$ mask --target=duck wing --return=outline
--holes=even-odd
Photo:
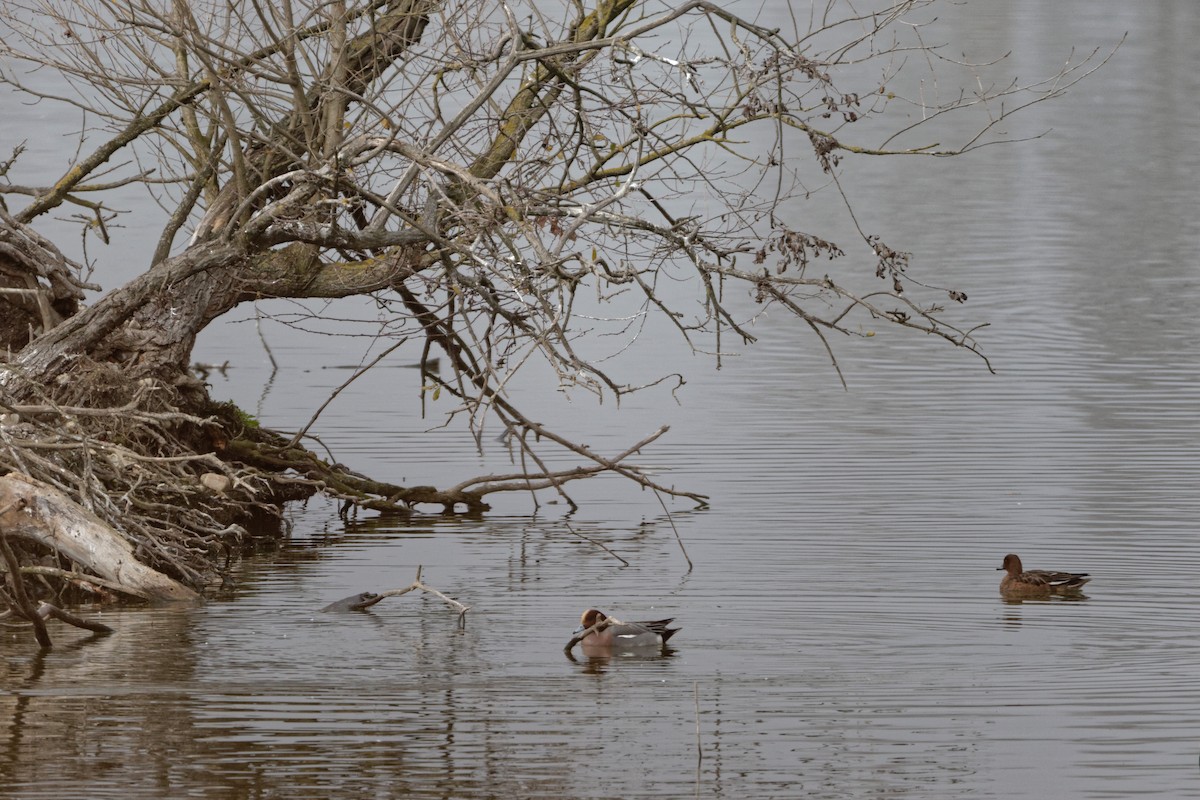
[[[1029,578],[1028,582],[1049,586],[1053,588],[1076,588],[1081,587],[1091,580],[1089,574],[1039,570],[1031,570],[1023,573],[1022,578]]]
[[[640,627],[656,634],[661,637],[664,644],[676,633],[682,628],[669,628],[668,626],[674,621],[674,617],[665,619],[648,621],[637,621],[629,624]]]

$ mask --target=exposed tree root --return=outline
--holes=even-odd
[[[666,431],[663,427],[612,458],[584,452],[592,464],[538,474],[517,472],[479,476],[450,487],[395,485],[360,475],[260,426],[230,403],[212,403],[201,385],[186,379],[167,384],[146,377],[132,382],[116,365],[78,358],[70,380],[46,385],[20,380],[20,372],[10,371],[0,414],[0,502],[20,500],[38,513],[10,511],[7,521],[23,575],[39,579],[46,590],[63,599],[93,598],[188,599],[224,580],[223,566],[257,538],[277,538],[285,529],[282,504],[322,493],[356,507],[388,513],[411,513],[417,505],[434,505],[446,512],[482,513],[490,508],[485,499],[490,493],[554,488],[608,471],[642,476],[627,460]]]

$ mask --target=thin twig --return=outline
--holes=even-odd
[[[2,526],[0,526],[0,552],[7,565],[17,611],[32,623],[37,641],[43,650],[52,648],[52,643],[43,620],[32,603],[26,591],[20,569],[20,564],[8,543],[7,536]],[[27,504],[25,498],[18,498],[0,510],[0,519],[14,509],[24,509]]]
[[[261,343],[267,355],[272,367],[272,374],[278,371],[278,365],[273,355],[273,353],[266,339],[261,326],[261,312],[256,303],[255,310],[255,327]]]
[[[603,544],[578,532],[568,523],[564,522],[565,527],[573,534],[580,538],[585,540],[595,545],[611,555],[618,560],[625,566],[631,566],[629,562]]]
[[[319,417],[334,399],[352,383],[401,346],[407,342],[406,338],[401,340],[385,350],[370,363],[358,370],[332,392],[315,412],[310,419],[291,439],[285,447],[289,448],[295,447],[300,440],[316,422]]]
[[[655,491],[655,495],[663,509],[672,528],[683,555],[689,567],[688,572],[690,573],[694,568],[693,563],[687,553],[678,530],[671,515],[658,491]]]

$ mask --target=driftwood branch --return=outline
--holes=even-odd
[[[441,599],[452,608],[458,612],[458,623],[460,627],[465,625],[465,614],[471,608],[448,596],[436,589],[424,583],[421,578],[422,567],[418,566],[415,581],[407,587],[387,590],[378,593],[364,592],[336,601],[324,607],[321,611],[332,612],[357,611],[364,610],[388,597],[398,596],[417,590],[432,594]]]
[[[103,634],[113,633],[113,629],[101,623],[85,619],[43,601],[37,610],[37,615],[42,618],[47,618],[51,617],[80,628]]]
[[[57,488],[17,473],[11,473],[0,478],[0,524],[8,534],[30,539],[66,556],[106,580],[121,587],[121,591],[143,599],[159,601],[193,601],[199,596],[192,590],[135,559],[133,545],[120,536],[94,514],[77,504]],[[12,575],[19,575],[20,566],[14,562],[8,566]]]
[[[421,578],[422,567],[418,566],[415,581],[406,588],[387,590],[379,594],[381,598],[386,597],[399,596],[415,590],[426,592],[437,596],[458,612],[458,622],[459,626],[465,626],[465,613],[471,608],[449,597],[424,583]]]
[[[94,595],[99,595],[105,599],[112,599],[112,593],[128,594],[128,588],[119,583],[76,571],[41,565],[23,565],[20,572],[24,575],[37,575],[60,580],[77,588]]]

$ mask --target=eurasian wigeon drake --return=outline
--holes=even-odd
[[[576,638],[571,641],[580,641],[585,653],[598,653],[627,650],[638,650],[661,649],[679,629],[667,627],[674,618],[649,621],[622,622],[594,608],[583,611],[580,627],[575,630]],[[594,626],[593,632],[583,633]]]
[[[1024,571],[1020,558],[1015,553],[1004,556],[1003,565],[999,569],[1007,572],[1000,584],[1000,592],[1004,595],[1024,597],[1044,597],[1056,594],[1062,595],[1079,593],[1086,582],[1091,580],[1088,574],[1037,570]]]

